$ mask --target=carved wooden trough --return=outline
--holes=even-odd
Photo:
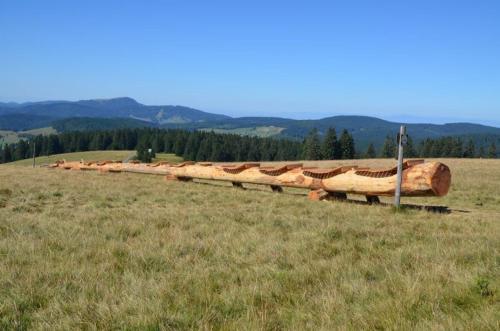
[[[175,180],[188,181],[195,179],[225,181],[232,182],[233,186],[240,187],[245,183],[268,185],[276,192],[281,192],[283,187],[290,187],[310,189],[309,197],[314,200],[320,200],[330,198],[345,198],[347,193],[365,195],[368,202],[378,202],[378,196],[393,196],[395,192],[397,167],[379,170],[354,166],[345,166],[333,168],[304,167],[301,163],[279,165],[275,167],[262,166],[258,163],[245,163],[225,165],[206,162],[186,162],[175,164],[164,162],[148,164],[142,163],[122,163],[118,161],[82,162],[71,162],[58,161],[50,167],[77,170],[97,170],[103,172],[131,172],[164,175],[167,180]],[[439,162],[425,162],[421,160],[405,161],[403,165],[401,196],[443,196],[447,194],[451,181],[451,174],[448,166]]]

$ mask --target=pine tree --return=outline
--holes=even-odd
[[[149,152],[150,146],[149,148],[148,140],[146,135],[145,135],[140,138],[140,139],[136,149],[137,153],[136,156],[139,161],[146,163],[150,163],[155,156],[155,152],[153,151]]]
[[[29,149],[28,144],[25,140],[20,140],[15,149],[14,155],[14,159],[17,160],[23,159],[27,158],[28,150]]]
[[[376,157],[376,153],[375,148],[373,144],[374,143],[370,143],[367,149],[365,156],[367,158],[374,158]]]
[[[196,161],[208,161],[210,158],[212,151],[211,147],[212,145],[211,134],[204,136],[201,141],[200,144],[196,157]]]
[[[356,153],[355,151],[355,147],[353,138],[346,129],[344,129],[340,137],[339,142],[340,148],[342,155],[341,159],[354,159]]]
[[[464,157],[469,158],[473,158],[475,155],[475,147],[474,143],[472,139],[469,139],[469,140],[465,148],[464,155]]]
[[[338,142],[336,133],[335,128],[329,128],[326,134],[322,144],[322,158],[328,160],[333,160],[339,158],[341,154],[340,149],[339,142]]]
[[[450,157],[454,157],[459,158],[463,157],[463,143],[461,139],[459,138],[455,138],[457,139],[453,139],[453,146]]]
[[[408,134],[407,139],[407,143],[405,147],[404,145],[404,153],[405,157],[412,158],[416,157],[418,156],[417,152],[414,147],[413,140]]]
[[[192,160],[190,161],[196,160],[196,157],[198,152],[199,146],[198,135],[196,131],[194,131],[189,134],[185,147],[185,149],[183,155],[183,159],[186,160]]]
[[[12,155],[11,148],[8,143],[3,146],[2,153],[2,160],[1,158],[2,163],[12,162]]]
[[[178,131],[176,135],[175,144],[174,142],[173,148],[173,152],[178,156],[182,156],[184,153],[186,141],[186,135],[184,132],[180,131]]]
[[[479,149],[479,153],[478,154],[479,158],[483,158],[485,155],[484,146],[481,145]]]
[[[421,157],[430,157],[433,146],[434,141],[431,139],[428,138],[421,142],[420,147],[420,153],[419,153]]]
[[[313,129],[309,132],[308,136],[305,141],[304,152],[304,159],[307,160],[320,160],[321,158],[321,152],[320,141],[318,131],[315,127],[314,129]]]
[[[488,157],[491,158],[497,158],[497,151],[495,141],[492,141],[491,145],[489,146],[488,153]]]
[[[384,144],[381,151],[381,157],[386,158],[395,158],[396,156],[396,144],[395,139],[389,136],[387,136],[384,142]]]

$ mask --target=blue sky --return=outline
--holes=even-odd
[[[277,116],[299,118],[315,118],[343,114],[362,114],[396,120],[435,122],[464,121],[500,125],[500,1],[415,1],[137,1],[0,1],[0,101],[31,101],[53,99],[70,100],[130,96],[145,104],[178,104],[235,116]]]

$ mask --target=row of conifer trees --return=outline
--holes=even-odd
[[[0,150],[0,162],[4,163],[32,157],[34,145],[36,156],[95,150],[137,150],[141,159],[151,158],[150,149],[155,153],[173,153],[187,160],[200,161],[269,161],[292,160],[351,159],[359,157],[373,158],[378,157],[395,157],[397,144],[393,137],[387,137],[378,154],[374,145],[370,144],[365,152],[356,151],[354,139],[347,130],[343,130],[339,136],[332,127],[321,137],[316,129],[312,129],[303,141],[283,139],[243,136],[202,131],[191,131],[172,129],[159,129],[144,128],[140,129],[123,129],[103,131],[66,132],[61,134],[26,138],[15,144],[4,144]],[[415,146],[410,136],[405,151],[405,157],[495,157],[497,153],[494,141],[486,150],[483,148],[477,149],[472,140],[465,142],[460,138],[446,137],[435,139],[425,139]]]

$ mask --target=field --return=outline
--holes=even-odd
[[[112,151],[94,151],[71,153],[59,154],[47,156],[41,156],[36,158],[36,165],[47,165],[53,163],[58,160],[75,161],[83,160],[88,161],[115,160],[123,160],[135,156],[136,151]],[[156,156],[155,161],[162,161],[179,162],[183,159],[172,154],[162,153],[157,153]],[[32,165],[32,159],[24,159],[26,160],[21,160],[10,163],[11,166],[25,166]]]
[[[414,204],[445,204],[452,210],[448,215],[408,209],[397,212],[387,206],[372,206],[342,202],[310,202],[299,190],[285,190],[284,194],[272,193],[270,189],[252,186],[248,190],[198,183],[166,182],[160,176],[133,174],[107,174],[0,165],[0,329],[119,329],[142,330],[195,329],[294,329],[406,329],[441,329],[499,330],[500,324],[500,257],[500,160],[442,160],[451,167],[452,185],[449,195],[443,198],[404,199]],[[392,165],[394,160],[357,160],[349,163]]]
[[[47,135],[51,134],[55,134],[58,132],[54,128],[50,127],[41,128],[25,131],[20,131],[18,132],[6,130],[0,130],[0,145],[3,145],[5,143],[9,144],[16,143],[20,140],[21,137],[26,136]]]

